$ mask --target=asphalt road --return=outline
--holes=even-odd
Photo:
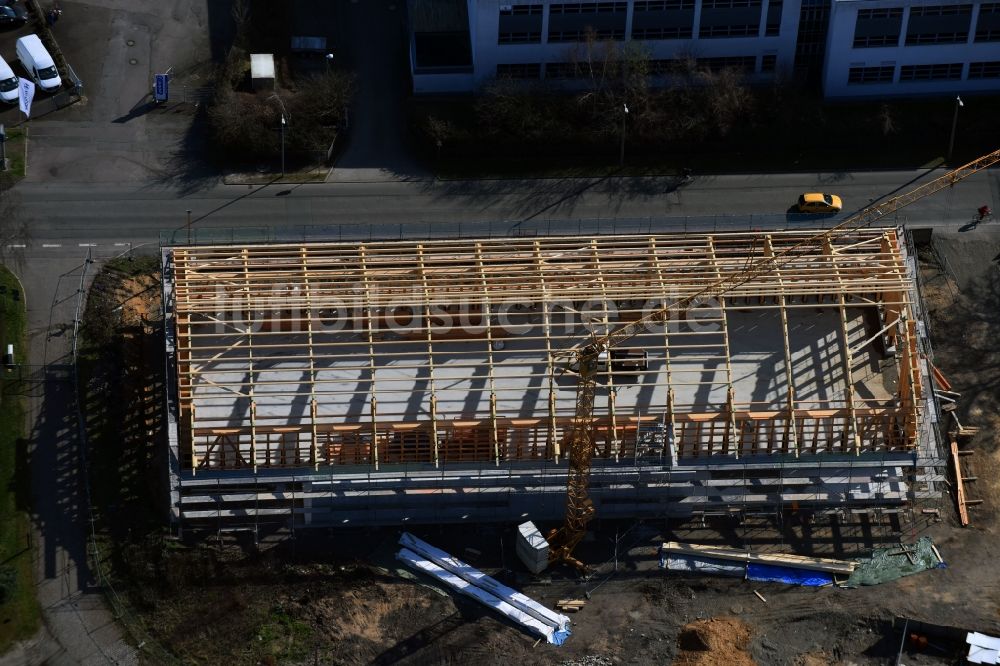
[[[261,238],[265,228],[268,239],[327,238],[470,235],[683,230],[687,227],[768,228],[826,223],[832,218],[805,218],[789,213],[789,205],[804,190],[833,191],[844,198],[846,209],[836,220],[875,201],[907,190],[944,172],[935,170],[831,174],[796,174],[697,176],[691,184],[680,184],[673,177],[529,180],[362,182],[309,184],[229,185],[213,182],[193,191],[146,183],[23,183],[18,189],[22,200],[21,211],[32,231],[24,249],[25,256],[80,256],[82,247],[128,248],[172,238],[182,243],[188,239],[187,210],[191,210],[191,235],[196,241]],[[988,202],[996,209],[1000,192],[1000,170],[980,174],[905,209],[900,216],[910,223],[960,226],[971,220],[978,206]]]

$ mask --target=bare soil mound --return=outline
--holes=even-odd
[[[750,628],[747,624],[735,617],[718,617],[689,623],[683,627],[678,638],[679,653],[674,662],[674,666],[757,666],[748,651],[750,639]]]

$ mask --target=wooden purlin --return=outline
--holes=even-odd
[[[475,246],[476,256],[476,263],[481,281],[483,298],[482,311],[486,323],[487,363],[490,392],[489,401],[490,431],[494,454],[494,461],[498,466],[500,462],[500,437],[497,422],[498,418],[496,385],[494,367],[494,345],[491,319],[492,315],[490,303],[490,284],[487,280],[481,242],[477,242]]]
[[[307,337],[309,364],[310,406],[310,433],[312,462],[314,469],[319,470],[319,449],[317,427],[317,418],[318,406],[315,394],[316,381],[317,379],[314,352],[313,323],[314,312],[308,266],[308,248],[304,245],[301,249],[301,263],[303,287],[306,293],[307,311]]]
[[[424,325],[427,343],[428,373],[430,391],[429,408],[434,461],[436,467],[440,465],[439,450],[439,438],[437,403],[434,369],[434,351],[431,321],[431,313],[429,293],[426,276],[426,269],[423,246],[418,244],[419,263],[424,296],[423,311]]]
[[[674,417],[674,390],[672,380],[669,334],[670,322],[668,321],[663,326],[664,380],[667,386],[665,412],[665,424],[669,431],[665,435],[664,449],[671,448],[671,460],[677,454],[676,433],[676,423]],[[669,302],[670,296],[664,282],[663,271],[658,259],[656,248],[656,239],[652,237],[649,240],[650,260],[661,288],[660,306],[665,307]],[[664,454],[661,450],[661,459]]]
[[[849,412],[844,435],[853,442],[853,449],[856,456],[861,454],[861,440],[857,425],[857,416],[855,411],[853,365],[846,311],[847,304],[845,295],[841,289],[838,293],[838,311],[840,323],[841,353],[845,392],[845,399]],[[822,246],[824,255],[829,259],[834,268],[838,281],[842,284],[842,278],[836,263],[836,253],[829,238],[826,238]]]
[[[785,375],[787,390],[786,394],[787,422],[783,439],[782,451],[786,453],[790,442],[795,456],[799,458],[798,430],[795,415],[795,399],[794,376],[792,365],[792,356],[790,348],[787,303],[787,298],[783,292],[778,298],[779,310],[781,322]],[[774,252],[771,236],[769,233],[764,239],[764,256],[768,258],[774,258]],[[784,287],[781,266],[776,266],[775,271],[780,287]]]
[[[615,405],[616,393],[614,382],[614,377],[610,355],[604,369],[600,374],[606,385],[608,394],[607,403],[607,412],[610,420],[609,439],[610,452],[615,461],[618,462],[618,436]],[[606,335],[610,330],[609,312],[613,301],[609,301],[602,271],[596,239],[590,242],[591,255],[596,272],[597,280],[600,290],[600,297],[604,311],[602,335]]]
[[[741,454],[740,449],[740,439],[737,435],[736,422],[734,415],[735,407],[735,395],[728,329],[728,319],[726,315],[726,301],[724,296],[719,296],[719,303],[725,363],[727,391],[726,410],[729,416],[727,420],[725,432],[723,438],[723,454],[733,454],[738,458]],[[716,268],[716,278],[722,280],[721,271],[718,270],[717,258],[714,240],[710,237],[707,241],[710,261]],[[736,445],[732,448],[731,437],[737,437]]]
[[[552,343],[550,297],[547,290],[541,254],[540,243],[536,240],[533,245],[535,257],[535,269],[537,273],[537,279],[542,289],[543,299],[541,303],[542,313],[542,324],[544,333],[547,371],[548,395],[547,405],[549,422],[548,441],[553,450],[553,459],[558,463],[561,453],[556,418],[556,391],[554,357],[554,348]]]
[[[369,353],[368,358],[370,397],[370,427],[372,440],[371,445],[371,461],[377,471],[379,467],[379,453],[378,408],[376,378],[376,372],[373,323],[373,314],[370,299],[370,287],[368,273],[366,269],[366,251],[364,246],[359,246],[358,251],[364,288],[366,330]]]
[[[254,312],[253,303],[248,295],[247,304],[247,324],[246,333],[248,354],[247,393],[249,400],[250,421],[249,419],[250,450],[251,463],[255,472],[257,468],[257,459],[256,442],[257,438],[256,425],[256,407],[254,391],[253,325],[252,318]],[[248,292],[250,287],[250,278],[248,266],[248,248],[243,248],[241,255],[243,262],[246,285]]]

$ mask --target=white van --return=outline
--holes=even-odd
[[[0,100],[9,103],[16,103],[19,98],[19,93],[18,89],[19,79],[5,60],[0,56]]]
[[[53,59],[45,48],[37,35],[33,34],[16,39],[16,52],[19,60],[30,76],[43,91],[54,91],[61,87],[62,83]]]

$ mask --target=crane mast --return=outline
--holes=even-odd
[[[572,554],[586,534],[587,526],[595,511],[589,492],[591,467],[595,448],[594,409],[601,354],[607,353],[610,368],[610,350],[634,337],[648,327],[666,322],[675,313],[684,312],[695,302],[718,297],[763,275],[771,273],[809,249],[872,224],[923,198],[931,195],[999,162],[1000,150],[996,150],[898,196],[870,205],[830,228],[812,235],[779,253],[753,261],[744,270],[724,277],[696,292],[599,337],[595,337],[575,352],[578,378],[574,420],[567,438],[569,452],[566,509],[563,526],[549,533],[550,562],[569,564],[581,569],[585,566]]]

